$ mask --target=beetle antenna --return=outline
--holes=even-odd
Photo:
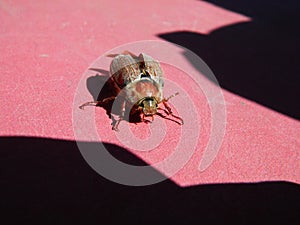
[[[167,98],[166,98],[162,101],[166,102],[170,99],[180,94],[177,92],[176,93],[172,95]]]

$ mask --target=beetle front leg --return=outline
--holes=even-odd
[[[180,120],[182,126],[184,124],[183,119],[181,117],[174,115],[171,108],[167,103],[167,101],[171,98],[176,96],[177,95],[179,94],[177,93],[176,93],[172,95],[167,98],[164,98],[162,101],[162,102],[168,113],[166,114],[170,115],[175,118]]]
[[[119,117],[117,121],[113,124],[112,129],[116,131],[119,131],[118,127],[121,121],[124,120],[125,113],[126,109],[126,103],[124,100],[121,105],[121,108]]]
[[[145,117],[145,114],[142,114],[141,121],[147,123],[152,123],[154,120],[154,115],[151,115],[151,120],[145,119],[146,115]]]
[[[107,98],[106,98],[101,101],[95,101],[87,102],[79,106],[80,109],[84,109],[85,106],[97,106],[103,104],[105,104],[110,101],[115,99],[115,97],[109,97]]]
[[[90,101],[92,102],[87,102],[79,106],[79,108],[83,110],[85,108],[83,107],[90,106],[96,106],[102,103],[101,101]]]

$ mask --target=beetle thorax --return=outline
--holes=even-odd
[[[142,99],[149,98],[154,98],[159,103],[162,99],[162,91],[160,87],[156,82],[151,79],[142,79],[140,80],[136,80],[136,81],[129,84],[125,87],[126,97],[127,101],[133,104],[138,104],[140,103]]]

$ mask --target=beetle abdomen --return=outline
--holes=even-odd
[[[139,80],[127,85],[125,88],[127,101],[131,103],[131,104],[135,104],[141,100],[142,99],[148,97],[154,97],[158,102],[162,100],[163,97],[162,94],[161,86],[157,84],[154,80],[147,78]]]

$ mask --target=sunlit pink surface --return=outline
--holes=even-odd
[[[72,116],[74,96],[80,80],[87,69],[98,57],[107,51],[125,43],[150,39],[159,40],[157,35],[161,33],[186,30],[208,35],[211,31],[237,23],[251,21],[251,18],[199,1],[159,1],[141,1],[137,4],[129,1],[79,1],[47,1],[20,1],[16,3],[0,1],[0,41],[1,81],[0,85],[1,97],[0,135],[5,136],[23,136],[48,137],[57,139],[74,140]],[[300,123],[295,120],[243,98],[223,90],[227,111],[226,130],[219,153],[210,166],[204,171],[198,170],[210,132],[210,111],[205,98],[200,94],[196,96],[190,82],[181,79],[181,74],[174,68],[165,66],[166,78],[172,74],[172,79],[176,82],[193,98],[200,116],[198,121],[201,128],[196,150],[188,163],[179,172],[170,178],[179,185],[184,186],[208,183],[251,182],[282,180],[300,183],[299,153],[300,145]],[[160,161],[171,152],[180,138],[180,126],[167,120],[167,135],[158,147],[150,152],[140,152],[127,147],[127,149],[151,165]],[[116,136],[115,132],[111,130],[111,121],[102,108],[83,110],[81,116],[85,116],[92,110],[96,111],[96,127],[105,133],[101,140],[126,147]],[[129,124],[140,138],[147,138],[149,124]],[[180,95],[171,100],[176,102],[178,109],[182,106],[181,99],[185,95]],[[86,89],[86,101],[93,100]],[[120,130],[128,123],[124,120],[120,126]],[[189,116],[185,121],[195,119]],[[182,16],[181,11],[189,12]],[[159,172],[165,173],[162,167]],[[156,117],[155,123],[161,119]]]

